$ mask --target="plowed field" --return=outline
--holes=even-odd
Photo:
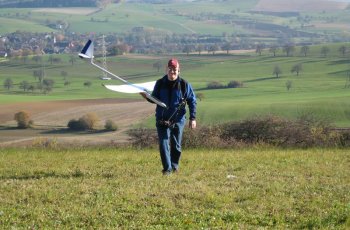
[[[46,102],[24,103],[19,103],[7,105],[0,105],[0,146],[17,145],[27,145],[45,139],[53,139],[57,142],[71,144],[87,144],[118,143],[128,141],[128,136],[124,133],[135,124],[153,115],[155,106],[143,100],[125,99],[97,99],[95,100],[80,100],[64,101]],[[78,119],[88,113],[94,113],[99,117],[98,129],[102,130],[106,120],[110,119],[118,125],[118,131],[114,132],[106,132],[102,131],[90,132],[72,132],[66,129],[68,122],[72,119]],[[16,122],[13,118],[15,113],[21,111],[27,111],[34,122],[34,128],[25,130],[16,129]]]

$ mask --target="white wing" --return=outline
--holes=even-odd
[[[154,82],[149,82],[137,84],[116,85],[102,85],[105,87],[110,90],[123,93],[139,93],[143,92],[146,97],[155,103],[162,107],[167,108],[166,104],[158,100],[157,98],[153,97],[152,96],[149,92],[153,91],[154,86],[156,82],[157,81],[152,81]]]
[[[137,84],[133,84],[115,85],[105,85],[103,86],[110,90],[123,93],[138,93],[147,91],[149,92],[153,91],[154,86],[156,82],[157,81],[151,81],[153,82],[149,82]]]

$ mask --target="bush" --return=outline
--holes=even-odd
[[[238,81],[232,80],[234,81],[230,81],[227,86],[229,88],[238,88],[243,87],[243,83]]]
[[[73,119],[69,121],[67,127],[73,130],[93,130],[98,122],[99,120],[96,114],[94,113],[89,113],[85,115],[77,120]]]
[[[34,123],[30,118],[30,114],[28,112],[24,111],[20,111],[14,115],[14,121],[15,119],[17,123],[17,127],[22,129],[26,129],[32,127],[33,123]]]
[[[194,148],[202,147],[209,148],[238,147],[256,145],[268,145],[284,147],[323,147],[346,146],[350,146],[350,131],[346,130],[341,132],[330,126],[328,122],[316,118],[308,115],[300,117],[298,120],[289,120],[274,116],[260,117],[253,118],[242,121],[204,127],[199,127],[194,130],[185,129],[183,137],[183,146]],[[132,130],[128,133],[134,145],[141,147],[153,146],[157,144],[157,134],[155,130],[142,128]]]
[[[79,121],[75,119],[71,119],[68,123],[68,125],[67,125],[69,129],[78,131],[79,130],[84,130],[84,128]]]
[[[107,120],[105,124],[105,129],[109,131],[114,131],[118,130],[118,127],[115,122],[111,120]]]
[[[215,81],[208,83],[207,88],[210,89],[219,89],[224,88],[223,84],[219,82]]]
[[[140,147],[140,148],[154,146],[157,144],[158,137],[157,136],[157,131],[154,129],[142,128],[138,128],[136,129],[132,129],[128,131],[128,135],[130,136],[130,140],[132,141],[133,146]]]
[[[242,122],[226,124],[222,126],[222,131],[221,138],[227,141],[233,139],[236,141],[241,141],[249,144],[264,143],[279,146],[302,147],[312,147],[316,146],[320,147],[329,146],[336,146],[341,144],[340,139],[340,135],[332,129],[328,123],[311,116],[306,117],[304,116],[295,121],[273,116],[268,116],[268,117],[248,119]]]

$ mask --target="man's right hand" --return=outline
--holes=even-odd
[[[145,99],[147,100],[146,93],[142,92],[138,93]]]

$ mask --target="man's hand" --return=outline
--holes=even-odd
[[[138,93],[145,99],[147,100],[146,93],[142,92]]]
[[[189,128],[194,129],[196,128],[196,120],[190,120],[189,123]]]

